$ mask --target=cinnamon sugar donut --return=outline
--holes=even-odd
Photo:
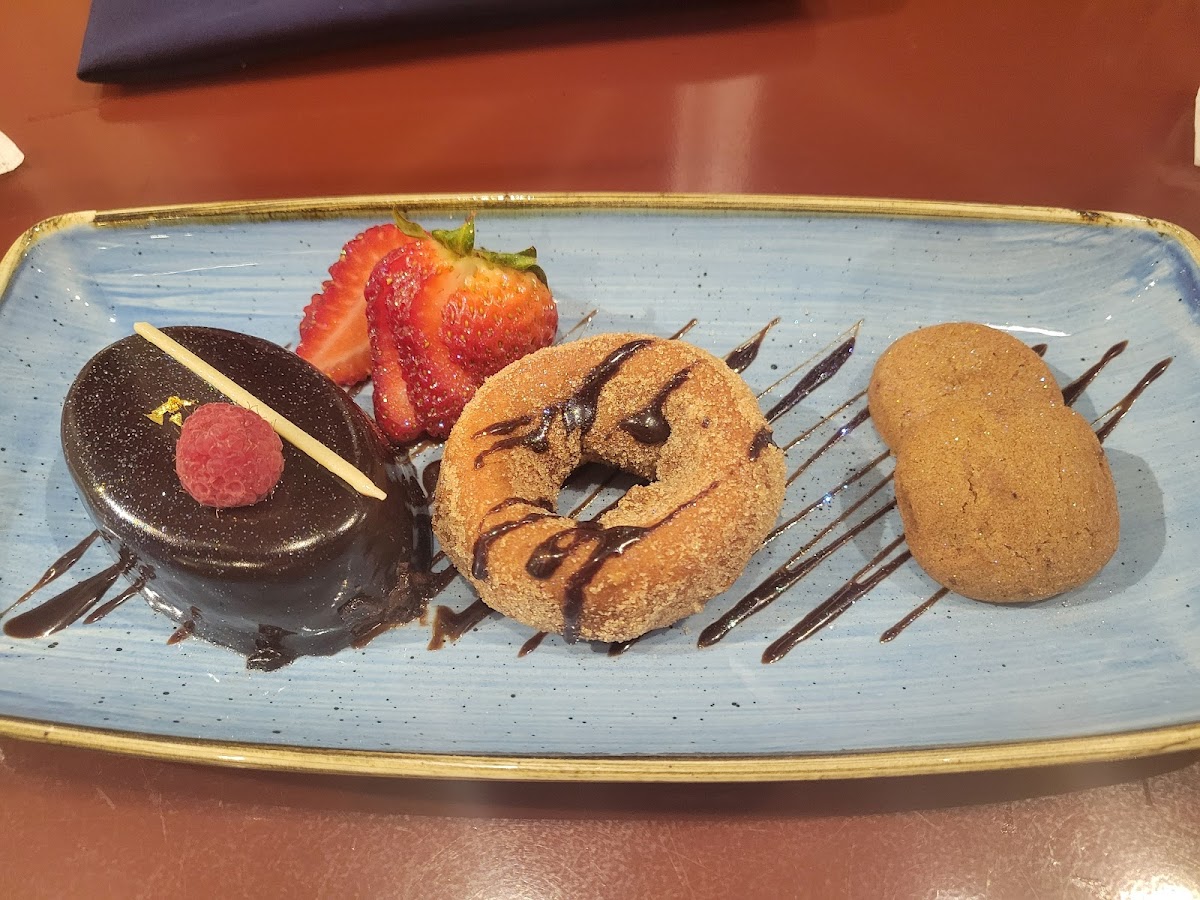
[[[721,359],[684,342],[633,334],[606,334],[541,350],[512,364],[487,381],[468,404],[446,443],[434,505],[433,529],[447,555],[489,606],[535,629],[563,634],[567,640],[626,641],[696,612],[735,581],[778,516],[785,490],[785,460],[749,388]],[[577,521],[555,513],[560,486],[577,466],[594,460],[650,480],[633,488],[597,520]]]

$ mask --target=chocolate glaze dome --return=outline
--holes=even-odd
[[[139,336],[129,336],[100,351],[79,373],[64,402],[61,435],[66,462],[87,508],[112,552],[127,564],[128,577],[146,580],[141,590],[152,606],[197,636],[243,653],[253,668],[275,668],[302,654],[328,653],[365,640],[384,627],[414,618],[423,605],[417,586],[429,546],[427,517],[419,513],[423,497],[410,464],[396,462],[372,422],[344,391],[299,357],[267,341],[225,330],[186,326],[164,331],[347,460],[388,493],[384,501],[363,496],[306,455],[285,442],[283,477],[268,498],[250,506],[220,510],[204,507],[184,491],[174,470],[175,448],[183,418],[200,404],[226,400],[219,392]]]

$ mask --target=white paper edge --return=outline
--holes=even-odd
[[[4,133],[0,131],[0,174],[5,174],[17,168],[24,161],[24,155],[16,145]],[[1198,144],[1198,153],[1200,153],[1200,144]]]

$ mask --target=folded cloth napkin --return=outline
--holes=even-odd
[[[77,73],[81,80],[103,82],[136,81],[238,67],[253,59],[283,53],[325,39],[345,40],[359,34],[377,37],[383,29],[403,35],[415,28],[424,34],[437,29],[456,32],[512,23],[531,13],[576,12],[626,4],[619,0],[92,0]]]

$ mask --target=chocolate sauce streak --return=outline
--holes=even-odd
[[[432,499],[440,476],[441,459],[437,459],[428,464],[422,472],[421,479],[422,489],[427,500]]]
[[[849,359],[855,349],[856,337],[852,336],[836,348],[803,376],[790,391],[767,412],[766,417],[769,422],[773,422],[792,409],[799,403],[836,374]]]
[[[1096,431],[1097,437],[1102,444],[1106,439],[1147,387],[1161,376],[1173,361],[1173,357],[1169,357],[1154,365],[1126,396],[1100,418],[1111,415]]]
[[[752,337],[728,353],[724,359],[729,368],[736,373],[741,374],[754,362],[760,351],[764,340],[769,331],[781,321],[779,317],[775,317],[764,327]]]
[[[540,646],[542,642],[547,636],[549,632],[539,631],[530,637],[521,647],[518,652],[518,658],[522,658]]]
[[[361,649],[377,636],[396,626],[408,623],[423,616],[429,602],[458,577],[458,570],[452,566],[434,572],[430,564],[403,570],[398,573],[397,582],[382,601],[361,595],[357,596],[343,605],[338,611],[340,618],[351,626],[351,647]]]
[[[569,644],[578,641],[586,589],[607,561],[622,554],[645,537],[697,503],[720,483],[714,481],[693,498],[677,507],[656,522],[646,526],[621,525],[603,526],[596,522],[580,522],[543,540],[533,551],[526,564],[526,571],[531,577],[543,580],[551,578],[578,546],[592,544],[588,557],[567,579],[563,598],[564,638]]]
[[[133,582],[130,586],[110,600],[106,601],[89,614],[84,620],[84,624],[92,624],[106,616],[140,591],[147,581],[146,576],[141,576]]]
[[[855,603],[909,560],[912,554],[906,550],[884,564],[880,565],[884,558],[903,543],[904,539],[903,534],[893,540],[847,582],[791,629],[770,645],[763,653],[761,661],[765,664],[777,662],[799,643],[807,639],[834,621]],[[880,567],[864,579],[864,574],[876,567]]]
[[[684,384],[690,377],[692,369],[688,367],[675,373],[664,385],[645,407],[635,412],[619,423],[619,427],[640,443],[648,445],[661,445],[666,443],[672,433],[671,424],[667,421],[664,411],[665,403],[672,393]]]
[[[576,518],[598,498],[605,488],[609,487],[622,474],[620,470],[615,469],[600,482],[568,513],[568,518]],[[607,510],[602,510],[591,518],[598,518]]]
[[[179,643],[188,638],[194,633],[196,625],[194,618],[185,620],[167,639],[167,645],[173,645]],[[193,612],[196,608],[192,607]]]
[[[505,437],[479,453],[474,462],[476,470],[482,467],[488,455],[518,447],[527,448],[539,454],[549,451],[549,429],[555,417],[560,415],[567,435],[578,430],[582,436],[588,433],[595,421],[599,396],[603,388],[617,373],[628,358],[651,343],[650,339],[639,339],[627,343],[615,349],[587,375],[576,392],[564,400],[543,409],[537,416],[529,415],[497,423],[477,432],[475,437],[499,435]],[[534,426],[522,434],[515,433],[528,426]]]
[[[747,453],[749,460],[756,461],[767,447],[774,445],[773,434],[771,429],[765,427],[760,429],[755,435],[748,449]]]
[[[591,552],[582,565],[568,578],[564,593],[563,609],[564,625],[563,637],[569,643],[575,643],[579,637],[585,590],[600,569],[609,559],[620,555],[643,538],[653,527],[625,525],[605,527],[593,522],[581,522],[566,531],[558,533],[537,546],[527,562],[526,570],[532,577],[544,580],[552,576],[576,547],[589,542],[593,544]]]
[[[636,643],[642,638],[636,637],[625,641],[610,643],[607,650],[607,656],[611,658],[622,655],[626,652]]]
[[[482,600],[477,600],[460,612],[456,612],[448,606],[440,605],[436,609],[431,637],[428,647],[429,651],[441,649],[447,641],[454,642],[478,625],[493,612]]]
[[[893,640],[905,629],[950,592],[949,588],[942,587],[909,613],[897,623],[886,630],[879,638],[880,643],[887,643]]]
[[[796,514],[776,526],[763,540],[762,547],[766,546],[775,539],[816,510],[825,506],[836,496],[850,486],[856,483],[890,456],[890,451],[885,451],[870,461],[863,467],[848,476],[840,483]],[[872,495],[887,483],[886,479],[871,490]]]
[[[487,559],[493,545],[498,539],[515,530],[540,520],[556,518],[556,514],[551,512],[531,512],[517,519],[501,523],[481,533],[476,540],[473,551],[472,568],[472,576],[477,579],[485,581],[488,577]]]
[[[82,581],[26,612],[6,622],[3,630],[7,636],[24,639],[45,637],[61,630],[87,614],[103,597],[123,572],[127,571],[130,564],[128,560],[121,560]]]
[[[1038,343],[1040,344],[1032,345],[1030,349],[1040,357],[1044,357],[1044,356],[1048,349],[1048,344],[1044,343]]]
[[[709,647],[726,637],[737,625],[764,609],[811,571],[820,563],[894,508],[896,504],[894,500],[870,515],[809,556],[809,551],[826,535],[845,520],[890,480],[889,476],[808,542],[782,565],[745,596],[733,607],[703,630],[698,640],[698,647]]]
[[[783,449],[787,451],[806,440],[819,429],[831,421],[838,415],[867,395],[867,391],[864,389],[837,406],[812,426],[801,433],[784,445]]]
[[[564,342],[577,332],[588,326],[598,313],[598,309],[593,309],[587,313],[573,326],[561,335],[555,342],[556,344]]]
[[[841,441],[869,418],[869,409],[863,409],[844,425],[837,429],[832,436],[792,473],[788,477],[786,482],[789,486],[822,455],[833,446]]]
[[[90,546],[99,536],[99,531],[93,531],[76,545],[51,564],[37,582],[1,613],[0,617],[5,615],[14,608],[24,602],[43,587],[56,579],[76,564]]]
[[[698,324],[698,319],[693,318],[683,325],[680,329],[670,336],[669,340],[676,340],[684,336]]]
[[[1103,355],[1100,360],[1088,369],[1081,375],[1062,389],[1062,393],[1065,405],[1071,406],[1107,365],[1127,348],[1129,342],[1125,340],[1110,347]]]

